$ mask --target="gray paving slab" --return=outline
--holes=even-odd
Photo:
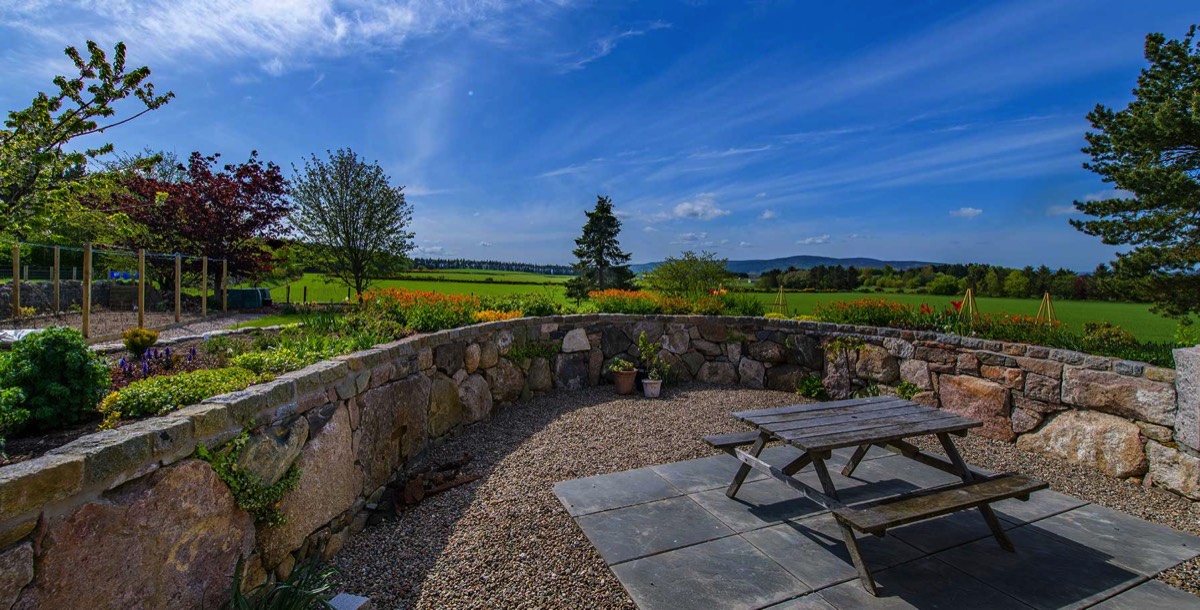
[[[553,491],[573,517],[682,495],[683,493],[649,468],[640,469],[606,474],[560,482],[554,485]]]
[[[1111,556],[1115,562],[1149,577],[1200,554],[1200,538],[1097,505],[1089,505],[1036,522],[1029,527],[1036,527]]]
[[[867,482],[894,481],[907,483],[907,490],[921,489],[936,486],[961,482],[961,478],[901,456],[894,456],[862,463],[853,473],[852,477]]]
[[[1144,580],[1145,576],[1115,562],[1112,557],[1071,540],[1038,528],[1045,521],[1008,530],[1008,534],[1016,548],[1015,552],[1004,551],[991,540],[981,540],[940,552],[934,557],[1009,595],[1037,608],[1051,609],[1084,607],[1103,600]]]
[[[775,605],[770,606],[764,610],[838,610],[821,597],[818,593],[812,593],[807,595]]]
[[[732,536],[616,565],[612,569],[637,605],[644,610],[677,610],[710,609],[753,610],[805,594],[810,590],[801,582],[740,537]]]
[[[582,516],[577,519],[578,524],[607,563],[613,564],[729,535],[733,532],[688,497],[681,496]]]
[[[832,456],[829,463],[836,463],[839,469],[845,465],[856,450],[855,446],[837,449],[832,451]],[[893,452],[876,446],[872,446],[862,460],[863,462],[875,459],[895,456]]]
[[[1184,610],[1200,610],[1200,598],[1187,592],[1171,587],[1160,581],[1152,580],[1133,588],[1092,607],[1095,610],[1138,610],[1161,609]]]
[[[732,480],[742,462],[732,456],[723,454],[715,456],[662,465],[651,466],[652,470],[684,493],[692,493],[720,488],[725,489]],[[746,481],[763,480],[767,475],[752,470]]]
[[[983,610],[1028,609],[1027,605],[931,557],[928,557],[875,573],[879,593],[879,597],[873,597],[864,591],[859,581],[854,580],[817,592],[820,596],[835,607],[844,610],[897,610],[906,609]]]
[[[896,537],[928,554],[934,553],[957,546],[985,538],[992,539],[992,534],[979,510],[968,510],[888,530],[887,535]],[[1018,525],[1001,520],[1002,527],[1010,529]]]
[[[1087,505],[1086,501],[1048,489],[1033,493],[1027,501],[1011,499],[993,503],[992,506],[998,517],[1011,523],[1018,524],[1029,523],[1064,512]]]
[[[827,514],[744,533],[744,538],[813,589],[820,589],[847,580],[857,578],[857,572],[850,558],[840,531],[831,515]],[[922,557],[923,552],[893,537],[858,536],[862,553],[873,570],[884,568]]]
[[[735,531],[744,532],[782,522],[786,519],[825,512],[823,507],[798,495],[796,491],[783,483],[772,479],[766,479],[742,485],[735,499],[728,498],[722,488],[695,493],[688,496]]]

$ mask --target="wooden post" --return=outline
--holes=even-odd
[[[13,249],[13,278],[12,301],[11,305],[12,309],[12,317],[15,319],[19,317],[20,303],[20,248],[19,244],[14,244]]]
[[[307,295],[307,285],[306,285],[304,286],[303,287],[303,302],[306,303],[308,302]]]
[[[181,321],[181,278],[182,274],[181,255],[177,253],[175,256],[175,314],[175,322],[178,323]]]
[[[223,313],[227,312],[228,307],[227,302],[227,259],[222,259],[220,287],[221,291],[221,309]]]
[[[290,297],[291,287],[289,283],[286,287],[285,293],[286,297],[285,298],[285,302],[288,304],[292,303]]]
[[[52,298],[53,306],[53,310],[56,315],[61,311],[60,302],[60,246],[55,246],[53,250],[53,267],[52,272],[53,294]]]
[[[90,313],[92,297],[91,293],[92,283],[92,243],[86,243],[84,247],[83,260],[82,312],[82,333],[85,338],[89,337],[90,329]]]
[[[138,249],[138,292],[137,303],[138,313],[137,317],[138,321],[138,328],[144,328],[145,292],[145,249]]]
[[[205,255],[202,259],[201,271],[202,275],[201,314],[202,318],[207,316],[207,277],[208,259]]]

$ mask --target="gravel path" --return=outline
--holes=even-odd
[[[466,472],[484,475],[482,480],[430,498],[405,513],[400,519],[370,527],[351,539],[336,559],[346,591],[369,596],[378,608],[634,608],[632,601],[552,493],[552,485],[559,481],[712,455],[714,451],[698,440],[706,434],[744,429],[728,415],[731,411],[793,404],[799,399],[792,393],[691,386],[672,391],[659,401],[613,396],[610,386],[544,396],[500,411],[492,420],[467,429],[430,451],[428,459],[441,463],[469,452],[475,459]],[[1041,456],[1020,453],[1011,445],[973,437],[958,442],[964,456],[971,463],[993,470],[1014,470],[1044,478],[1056,490],[1200,535],[1200,525],[1187,502],[1164,492],[1110,479],[1094,471]],[[1174,586],[1200,593],[1200,562],[1192,561],[1159,577]]]
[[[230,328],[238,324],[254,320],[265,315],[264,313],[232,313],[225,315],[215,315],[205,319],[197,318],[193,321],[184,321],[181,326],[167,328],[159,331],[159,340],[198,335],[210,331]],[[159,328],[173,324],[173,314],[147,313],[146,328]],[[101,350],[122,346],[120,339],[97,344],[93,347]],[[136,326],[136,315],[131,319]],[[71,326],[66,321],[60,324]],[[98,336],[105,336],[98,333],[93,333]],[[74,327],[79,327],[78,322]]]

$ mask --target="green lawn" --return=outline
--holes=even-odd
[[[520,293],[543,292],[552,296],[559,302],[566,303],[564,290],[557,286],[494,284],[478,282],[488,276],[500,281],[523,281],[527,277],[532,282],[561,282],[568,278],[516,272],[495,272],[472,270],[443,270],[429,273],[433,276],[476,281],[440,281],[418,280],[378,281],[374,287],[397,287],[438,292],[487,296]],[[1108,321],[1128,329],[1144,341],[1168,341],[1173,339],[1175,324],[1172,320],[1150,313],[1148,304],[1061,300],[1054,303],[1058,318],[1078,331],[1087,321]],[[879,297],[910,304],[926,303],[935,308],[949,308],[952,297],[924,295],[883,293],[786,293],[788,315],[811,314],[817,303],[841,300],[853,300],[868,296]],[[319,275],[307,274],[303,280],[292,285],[291,298],[293,302],[300,302],[304,286],[308,286],[308,301],[339,302],[346,298],[345,286],[324,283]],[[981,312],[1036,315],[1040,300],[981,297],[977,299]],[[286,289],[278,286],[272,290],[272,296],[277,304],[284,304]],[[769,305],[777,296],[771,293],[756,293],[759,298]]]

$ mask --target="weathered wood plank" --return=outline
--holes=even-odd
[[[742,421],[755,425],[763,425],[833,416],[850,413],[861,413],[878,411],[909,406],[922,406],[897,398],[891,400],[878,402],[865,405],[854,405],[786,414],[750,417]]]
[[[783,482],[797,491],[810,500],[827,509],[831,509],[843,506],[841,503],[787,474],[780,468],[773,466],[742,450],[738,449],[734,454],[745,466],[764,473],[779,481]]]
[[[893,399],[893,397],[879,396],[881,397],[860,398],[818,403],[804,403],[782,407],[768,409],[750,410],[735,412],[731,415],[736,419],[743,420],[750,417],[772,415],[815,410],[859,404],[870,404]]]
[[[704,442],[717,449],[723,450],[735,447],[753,444],[758,438],[760,433],[756,430],[749,431],[710,435],[703,438]]]
[[[799,421],[790,421],[761,425],[763,429],[773,432],[778,432],[792,430],[813,430],[838,425],[857,422],[866,422],[889,419],[912,414],[938,411],[919,405],[901,406],[879,411],[845,413],[827,417],[812,418]]]
[[[996,501],[1012,498],[1027,499],[1030,493],[1047,488],[1047,483],[1023,475],[1007,474],[977,482],[961,484],[950,487],[919,492],[858,505],[833,509],[833,513],[837,519],[864,533],[882,535],[887,529],[963,510],[980,507]]]
[[[915,436],[947,432],[953,433],[981,426],[982,422],[970,420],[956,416],[948,416],[943,419],[907,424],[899,424],[865,430],[857,430],[849,432],[799,440],[790,439],[791,432],[785,432],[778,435],[784,440],[804,450],[828,450],[870,443],[878,443]],[[796,439],[803,438],[803,434],[794,434]]]
[[[923,409],[918,411],[901,414],[890,417],[861,421],[849,421],[817,427],[806,427],[794,430],[781,431],[781,436],[786,436],[792,440],[800,441],[839,434],[848,433],[867,433],[868,431],[949,418],[959,418],[956,414],[930,409]]]

